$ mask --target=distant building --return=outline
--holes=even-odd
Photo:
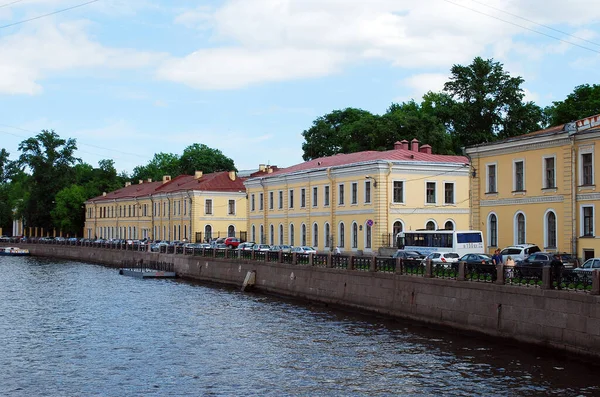
[[[467,229],[469,222],[469,163],[467,157],[432,154],[431,145],[420,146],[415,138],[410,145],[408,141],[396,142],[394,150],[384,151],[368,151],[320,158],[282,169],[277,169],[264,165],[244,182],[248,193],[248,238],[253,241],[269,244],[310,245],[322,251],[330,251],[336,246],[347,252],[356,251],[375,252],[381,247],[394,246],[396,234],[403,230],[430,229]]]
[[[234,171],[213,173],[204,175],[200,170],[193,175],[181,175],[173,179],[169,176],[164,176],[162,181],[157,182],[140,180],[138,184],[127,183],[123,188],[86,201],[86,218],[84,234],[87,238],[122,239],[138,239],[169,240],[207,241],[217,237],[237,236],[245,239],[246,215],[246,193],[242,178],[238,178]]]
[[[580,257],[587,258],[597,256],[600,252],[600,243],[596,238],[595,204],[600,204],[600,191],[596,183],[595,147],[600,141],[600,115],[500,141],[471,147],[465,150],[472,160],[472,171],[471,188],[473,192],[471,225],[484,231],[487,245],[490,250],[520,243],[535,243],[543,250],[575,253]]]

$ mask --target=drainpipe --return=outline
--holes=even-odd
[[[192,224],[193,220],[192,211],[193,206],[192,203],[191,192],[189,191],[187,191],[187,196],[189,200],[189,222],[188,237],[188,241],[191,242],[192,240]],[[194,237],[194,241],[195,243],[195,239]]]
[[[386,219],[386,230],[390,231],[389,230],[390,223],[389,220],[389,211],[390,205],[389,194],[391,188],[392,190],[394,186],[390,187],[389,179],[393,169],[393,163],[388,161],[388,171],[385,177],[385,197],[386,201],[385,203],[386,209],[385,213]],[[389,242],[389,246],[395,246],[395,237],[393,233],[393,226],[392,228],[392,235]]]
[[[571,193],[572,209],[572,213],[571,217],[573,221],[572,226],[571,248],[573,255],[577,256],[577,226],[576,205],[576,195],[577,185],[575,167],[576,167],[575,146],[575,134],[571,133],[569,138],[571,143]]]
[[[155,240],[156,239],[154,229],[155,231],[155,208],[153,196],[151,193],[149,196],[149,198],[151,202],[151,236],[152,236],[151,240]]]
[[[333,251],[333,239],[330,237],[333,235],[332,231],[337,229],[335,223],[334,211],[335,201],[336,196],[335,193],[336,186],[335,185],[334,180],[331,175],[331,167],[327,167],[326,174],[331,186],[330,191],[331,192],[330,199],[330,236],[326,236],[329,240],[328,242],[330,251]]]

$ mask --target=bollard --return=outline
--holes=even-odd
[[[292,254],[292,265],[297,265],[297,254],[298,253],[294,252]]]
[[[313,254],[312,251],[309,255],[309,261],[308,266],[312,267],[313,265]]]
[[[352,255],[350,255],[348,259],[347,271],[348,270],[353,270],[354,268],[354,256]]]
[[[465,281],[465,270],[466,264],[464,261],[460,261],[458,267],[458,272],[457,281]]]
[[[552,283],[552,277],[551,270],[552,270],[550,266],[544,266],[542,269],[542,289],[551,289],[553,288]]]
[[[398,257],[397,259],[396,257],[396,261],[395,272],[397,274],[402,274],[402,259]]]
[[[377,265],[376,258],[374,255],[371,259],[370,268],[369,267],[369,272],[376,272],[377,270]]]
[[[427,278],[432,278],[433,276],[433,272],[432,263],[431,259],[427,259],[425,264],[426,264],[424,277]]]
[[[501,263],[496,266],[497,274],[497,279],[495,283],[497,284],[501,284],[501,285],[505,284],[505,278],[504,269],[504,265]]]
[[[333,267],[332,254],[330,251],[327,256],[327,261],[326,266],[327,268],[331,268]]]

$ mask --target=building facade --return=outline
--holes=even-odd
[[[246,215],[246,194],[242,179],[237,177],[235,171],[214,173],[204,175],[200,170],[193,175],[182,175],[172,179],[168,176],[164,176],[161,182],[144,181],[140,180],[138,184],[127,183],[123,188],[89,200],[85,203],[86,209],[86,218],[84,234],[85,238],[122,239],[142,239],[203,242],[218,237],[245,236],[247,220]]]
[[[587,258],[597,255],[600,250],[600,243],[595,236],[595,206],[600,203],[600,189],[596,188],[595,179],[597,165],[595,161],[595,146],[600,140],[600,115],[585,119],[497,142],[470,147],[466,151],[471,159],[472,168],[471,189],[473,193],[471,204],[471,227],[484,230],[488,250],[523,243],[534,243],[544,251],[576,253],[578,257]]]
[[[404,230],[429,229],[467,229],[469,222],[469,165],[467,157],[435,155],[428,144],[420,147],[418,140],[408,141],[396,142],[394,151],[370,151],[338,155],[316,159],[287,168],[274,170],[264,167],[245,181],[248,195],[248,240],[267,244],[310,245],[321,251],[331,251],[336,245],[345,252],[360,251],[375,254],[380,247],[394,246],[396,234]]]

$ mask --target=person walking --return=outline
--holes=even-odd
[[[506,278],[510,279],[511,278],[514,276],[514,269],[515,263],[511,256],[509,255],[507,258],[505,265],[505,272]]]
[[[498,249],[496,249],[493,256],[492,257],[492,262],[495,266],[496,265],[502,264],[502,257],[500,254],[500,250]]]
[[[562,281],[561,279],[562,277],[563,263],[560,254],[555,254],[553,259],[550,264],[552,277],[551,276],[552,286],[556,281],[556,289],[562,289],[561,285]]]
[[[337,256],[341,255],[341,251],[339,247],[340,246],[336,246],[334,250],[334,254]]]

